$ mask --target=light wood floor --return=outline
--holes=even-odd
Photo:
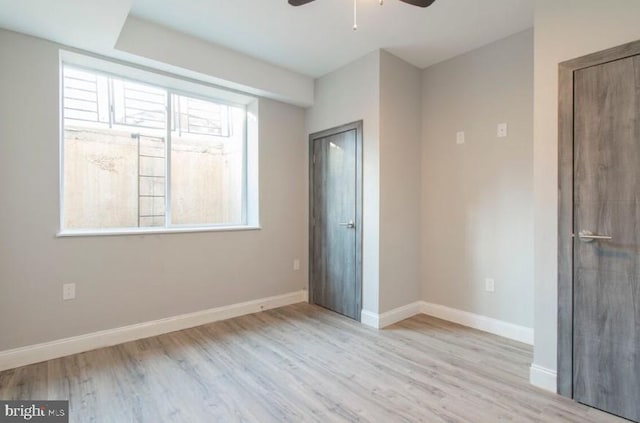
[[[623,422],[616,418],[530,386],[527,372],[533,355],[529,346],[425,316],[416,316],[379,332],[315,306],[299,304],[274,310],[46,362],[0,373],[0,399],[70,399],[71,422],[303,422],[335,422],[352,421],[375,422]]]

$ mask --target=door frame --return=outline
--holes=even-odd
[[[557,356],[557,390],[560,395],[573,398],[573,318],[574,314],[573,303],[573,286],[574,206],[573,202],[574,190],[573,180],[574,166],[574,76],[576,71],[587,68],[626,58],[640,54],[640,41],[636,41],[564,62],[559,64],[558,138],[558,276],[558,323]]]
[[[314,264],[313,260],[314,238],[314,224],[313,220],[314,204],[314,161],[313,152],[314,142],[320,139],[352,130],[356,131],[355,147],[356,161],[356,212],[354,217],[355,221],[356,241],[356,255],[355,259],[356,269],[356,308],[358,311],[358,321],[361,321],[362,301],[362,240],[363,236],[362,199],[363,164],[362,151],[363,129],[363,120],[354,122],[318,132],[309,135],[309,214],[308,219],[309,241],[309,303],[314,304],[313,292],[314,282]]]

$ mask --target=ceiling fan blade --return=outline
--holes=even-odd
[[[436,1],[434,0],[399,0],[401,1],[408,4],[420,7],[427,7],[434,3]]]
[[[299,6],[304,5],[313,1],[315,0],[288,0],[288,3],[293,6]]]

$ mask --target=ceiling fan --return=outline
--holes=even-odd
[[[420,7],[425,8],[433,4],[436,0],[399,0],[402,2],[412,5]],[[288,0],[288,3],[293,6],[301,6],[309,3],[315,0]],[[353,29],[357,31],[357,0],[354,0],[354,22]],[[384,0],[379,0],[379,4],[382,5]]]
[[[408,4],[420,7],[427,7],[431,5],[431,4],[435,2],[435,0],[399,0],[401,1]],[[300,6],[311,2],[315,0],[288,0],[289,4],[293,6]],[[382,4],[382,0],[380,2],[380,4]]]

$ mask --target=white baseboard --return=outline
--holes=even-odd
[[[530,368],[530,383],[535,386],[548,391],[555,393],[557,393],[557,372],[553,370],[534,364],[532,364]]]
[[[194,327],[213,322],[307,301],[309,295],[305,289],[296,292],[229,305],[133,325],[96,332],[0,352],[0,371],[19,367],[65,356],[145,338]]]
[[[418,301],[380,314],[362,309],[361,318],[361,323],[374,328],[383,328],[418,314],[425,314],[445,320],[528,344],[533,346],[533,329],[510,323],[485,316],[422,301]]]
[[[361,314],[361,318],[360,320],[363,325],[378,329],[380,328],[379,323],[379,316],[377,313],[362,309]]]
[[[422,313],[483,331],[531,345],[533,345],[534,339],[534,332],[533,328],[529,328],[481,315],[476,314],[431,303],[422,302]]]
[[[379,314],[365,310],[362,310],[361,317],[361,323],[374,328],[380,329],[421,313],[421,302],[420,301],[412,303],[391,310],[385,313]]]

